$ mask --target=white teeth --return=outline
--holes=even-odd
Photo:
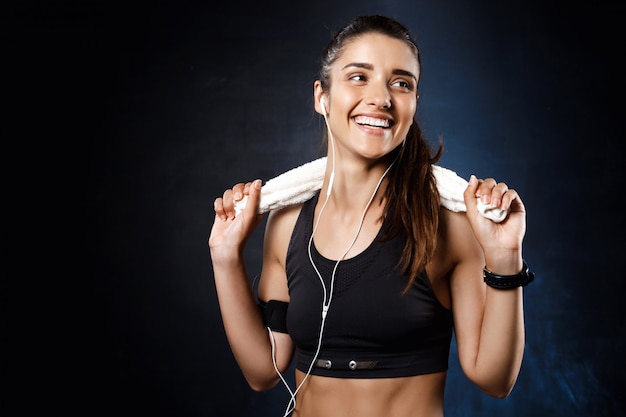
[[[378,127],[389,127],[389,120],[387,119],[382,119],[363,116],[359,116],[355,118],[356,123],[363,125],[368,125]]]

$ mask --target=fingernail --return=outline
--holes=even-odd
[[[257,179],[256,181],[255,179],[253,186],[257,189],[261,189],[261,180]]]
[[[470,181],[469,181],[471,185],[474,185],[475,184],[477,180],[476,176],[472,174],[470,177]]]

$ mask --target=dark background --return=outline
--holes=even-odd
[[[418,38],[423,60],[418,118],[433,145],[442,134],[447,152],[439,163],[463,175],[492,176],[518,189],[528,209],[524,257],[538,277],[525,291],[527,349],[518,382],[511,396],[501,401],[482,395],[461,373],[453,344],[445,403],[447,416],[625,416],[624,223],[623,143],[623,6],[617,3],[511,2],[446,0],[330,2],[314,2],[130,3],[94,1],[7,2],[2,17],[4,116],[4,164],[7,243],[5,272],[3,298],[4,335],[3,378],[9,387],[2,395],[3,415],[30,415],[37,410],[68,415],[237,416],[282,416],[288,398],[282,385],[265,394],[250,392],[226,342],[217,303],[207,245],[214,199],[233,183],[258,177],[265,180],[319,156],[322,122],[312,109],[312,95],[319,54],[333,31],[355,15],[378,13],[400,18]],[[261,228],[247,248],[251,278],[259,271]]]

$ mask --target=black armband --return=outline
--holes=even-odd
[[[259,304],[263,312],[263,315],[265,326],[270,328],[272,331],[276,331],[282,333],[288,333],[287,328],[287,311],[289,303],[277,300],[269,300],[267,303],[261,302]]]
[[[515,275],[502,275],[496,274],[490,271],[485,267],[483,270],[483,276],[485,284],[497,289],[507,289],[526,286],[534,280],[534,273],[530,272],[527,265],[524,261],[523,264],[522,271]]]

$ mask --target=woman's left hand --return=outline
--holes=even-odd
[[[483,250],[488,269],[504,274],[519,272],[519,268],[513,272],[507,270],[518,268],[521,264],[521,255],[522,243],[526,227],[526,213],[524,205],[516,190],[511,189],[504,183],[498,183],[492,178],[481,180],[472,175],[464,194],[464,199],[466,206],[466,213],[474,234]],[[477,209],[478,198],[484,203],[509,211],[507,218],[503,222],[497,223],[483,217]]]

